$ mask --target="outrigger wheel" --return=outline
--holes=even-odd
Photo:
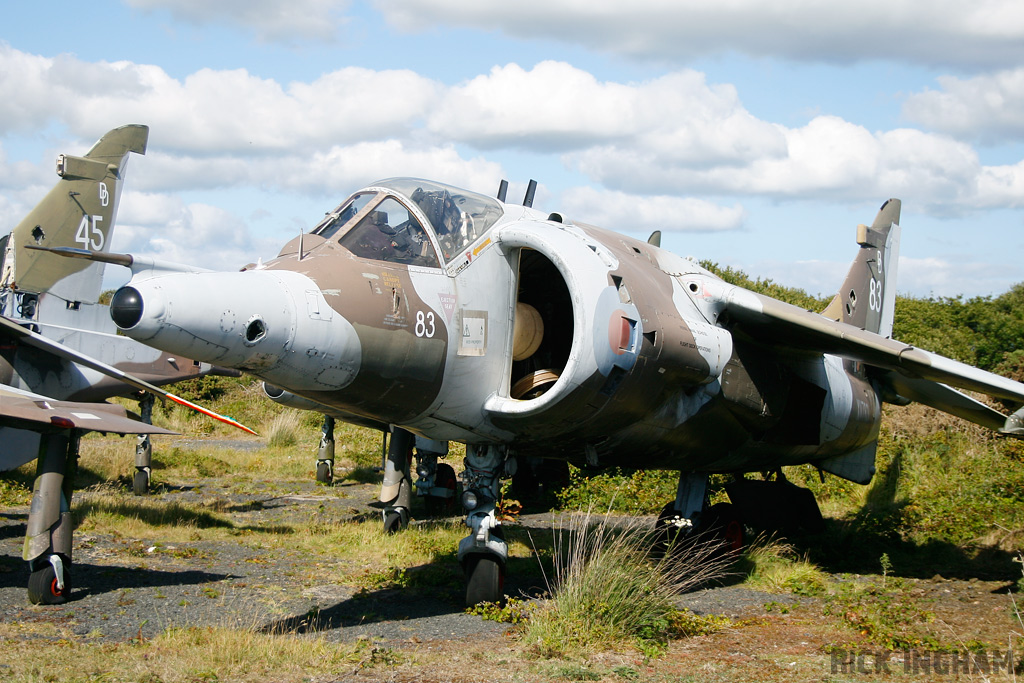
[[[150,489],[150,480],[151,480],[149,468],[137,468],[133,477],[133,494],[136,496],[144,496],[148,494]]]
[[[52,562],[48,562],[41,568],[30,574],[28,585],[28,597],[31,604],[54,605],[63,604],[69,600],[72,587],[71,580],[70,561],[62,561],[63,587],[60,586],[55,568]]]
[[[321,460],[317,462],[316,473],[316,480],[318,483],[330,485],[333,481],[333,473],[330,460]]]
[[[403,508],[393,508],[385,512],[384,516],[383,529],[385,534],[392,535],[397,533],[408,526],[408,512]]]

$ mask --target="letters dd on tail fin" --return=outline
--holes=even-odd
[[[901,205],[900,199],[890,199],[883,204],[871,226],[857,225],[857,240],[860,248],[839,291],[822,314],[828,318],[849,324],[891,338],[895,303],[897,263],[899,254],[900,228],[899,224]]]

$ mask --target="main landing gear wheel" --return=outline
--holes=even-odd
[[[437,464],[435,475],[435,488],[443,488],[451,492],[449,497],[429,495],[425,497],[425,504],[428,515],[432,517],[447,517],[456,513],[458,501],[457,494],[457,479],[454,469],[446,463]]]
[[[150,488],[150,473],[145,469],[137,469],[134,474],[133,479],[133,494],[136,496],[143,496],[148,495]]]
[[[707,533],[713,541],[720,544],[717,553],[733,560],[738,557],[745,547],[745,529],[733,505],[728,503],[718,503],[705,510],[704,517],[698,529],[698,533]]]
[[[503,587],[505,574],[505,568],[498,559],[489,555],[476,555],[467,558],[466,563],[467,584],[466,595],[466,607],[472,607],[482,602],[504,603]]]
[[[316,481],[321,484],[330,485],[333,481],[333,474],[331,466],[327,460],[317,462],[316,473]]]
[[[674,503],[668,503],[659,515],[655,524],[656,535],[652,550],[655,557],[662,557],[666,552],[683,553],[692,547],[692,543],[712,543],[716,546],[711,556],[733,559],[739,556],[745,546],[745,528],[734,506],[728,503],[719,503],[711,506],[702,513],[700,523],[694,528],[680,523],[678,512],[674,509]]]
[[[31,573],[28,584],[28,597],[31,604],[53,605],[62,604],[68,601],[71,591],[71,575],[68,562],[64,564],[64,589],[59,588],[55,571],[52,565],[48,564],[40,570]]]

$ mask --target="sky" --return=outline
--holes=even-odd
[[[856,225],[869,224],[887,197],[903,200],[898,291],[913,296],[993,296],[1024,280],[1024,5],[1016,0],[864,0],[860,2],[723,0],[520,0],[512,4],[483,0],[95,0],[89,3],[52,0],[44,3],[4,2],[0,27],[0,233],[12,228],[55,183],[54,160],[59,153],[82,155],[105,131],[131,122],[151,126],[148,152],[131,160],[111,249],[230,271],[276,252],[363,185],[391,176],[421,176],[494,196],[501,179],[510,180],[509,201],[519,201],[530,178],[541,183],[534,207],[645,239],[654,229],[663,231],[663,246],[683,256],[705,259],[822,296],[835,293],[856,250]]]

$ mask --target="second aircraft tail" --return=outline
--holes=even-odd
[[[145,154],[149,129],[143,125],[127,125],[109,131],[82,158],[63,154],[57,159],[57,173],[60,178],[56,185],[44,198],[10,233],[2,257],[1,288],[21,294],[37,295],[47,293],[71,303],[96,303],[101,293],[102,263],[56,258],[43,252],[26,249],[27,245],[51,247],[71,247],[96,251],[108,250],[118,207],[129,153]]]
[[[901,203],[899,199],[889,199],[883,204],[871,226],[859,225],[857,229],[857,240],[860,248],[839,291],[822,314],[831,319],[849,324],[891,338],[896,294],[896,275],[899,252]]]

